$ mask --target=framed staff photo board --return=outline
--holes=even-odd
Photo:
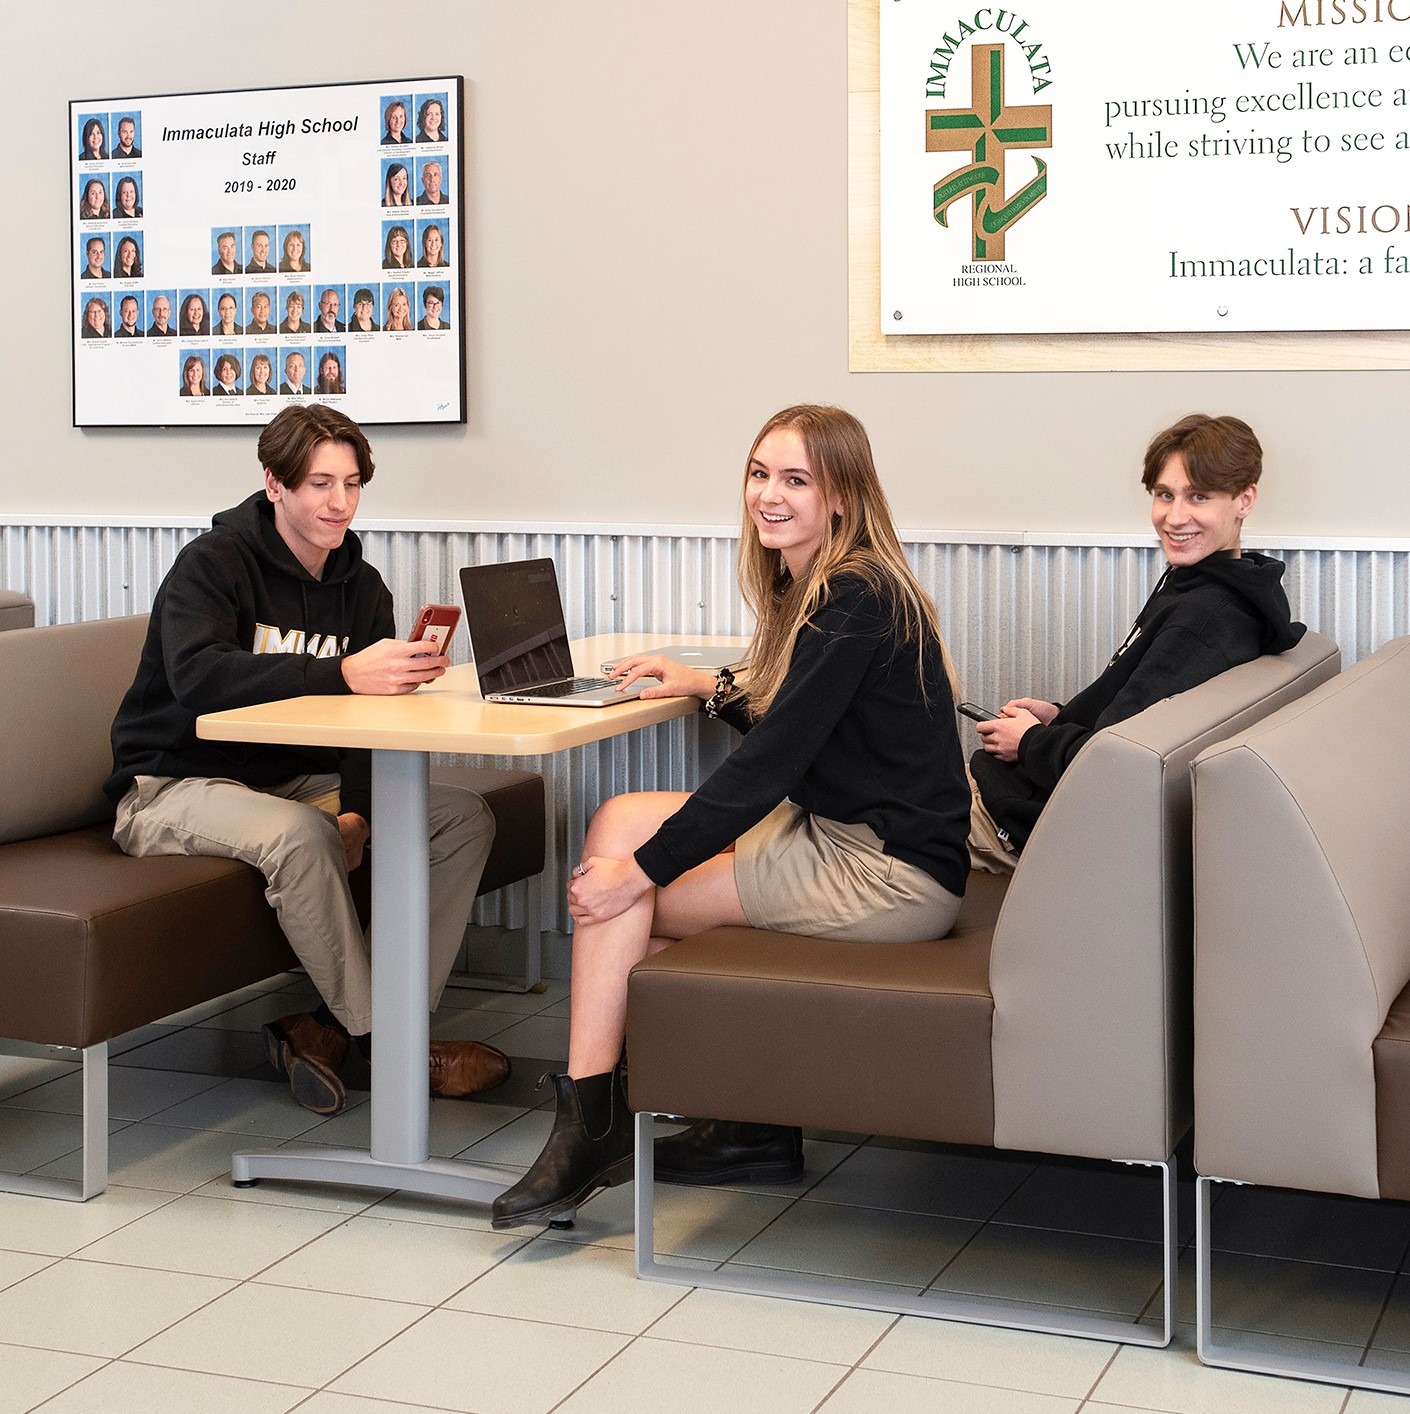
[[[284,88],[73,100],[69,106],[74,426],[199,427],[268,422],[292,398],[329,402],[363,424],[466,422],[464,241],[463,77],[439,76]]]

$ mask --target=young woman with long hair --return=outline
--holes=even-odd
[[[632,1176],[632,1139],[622,1069],[628,971],[636,962],[672,941],[716,925],[750,926],[863,941],[940,939],[954,925],[968,873],[966,845],[970,806],[954,711],[953,676],[933,606],[906,563],[861,423],[838,408],[805,406],[783,409],[763,426],[746,461],[739,581],[757,622],[739,683],[653,656],[630,656],[616,668],[623,685],[645,675],[660,680],[644,697],[697,695],[708,711],[747,732],[737,750],[692,794],[659,792],[615,797],[598,808],[568,890],[574,933],[568,1074],[554,1077],[558,1115],[543,1152],[522,1180],[493,1203],[496,1229],[543,1221]],[[801,1132],[790,1129],[706,1120],[658,1144],[657,1177],[705,1183],[726,1170],[784,1182],[801,1173]]]
[[[407,167],[399,162],[393,162],[388,166],[384,186],[383,206],[409,206],[414,205],[408,193],[410,181]]]
[[[79,220],[88,220],[109,219],[112,214],[106,190],[101,179],[94,177],[85,182],[82,198],[79,207]]]
[[[117,244],[114,259],[113,275],[116,279],[139,278],[143,277],[143,267],[138,243],[132,236],[128,235],[120,238]]]

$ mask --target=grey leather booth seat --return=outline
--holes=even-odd
[[[1167,1344],[1173,1328],[1175,1262],[1173,1148],[1190,1124],[1191,839],[1189,765],[1200,751],[1301,695],[1336,672],[1340,655],[1330,640],[1312,633],[1285,655],[1257,659],[1095,735],[1061,779],[1009,882],[974,873],[955,932],[943,940],[919,943],[847,943],[727,927],[686,939],[637,965],[629,981],[629,1099],[638,1112],[637,1271],[649,1278],[1143,1343]],[[651,1136],[653,1114],[710,1116],[1134,1162],[1158,1167],[1164,1175],[1165,1327],[1155,1335],[1131,1323],[953,1296],[905,1297],[854,1284],[672,1268],[655,1262],[652,1227]]]
[[[1306,697],[1199,756],[1195,767],[1196,962],[1194,998],[1197,1201],[1198,1347],[1207,1364],[1410,1393],[1410,1377],[1346,1362],[1296,1360],[1212,1337],[1219,1318],[1211,1300],[1213,1183],[1226,1181],[1374,1198],[1410,1200],[1410,643],[1396,639]]]
[[[254,868],[235,861],[192,857],[137,859],[124,856],[111,841],[113,809],[100,790],[111,769],[110,725],[135,671],[147,625],[146,615],[0,633],[0,934],[0,1038],[79,1049],[84,1077],[82,1180],[77,1184],[5,1173],[5,1124],[0,1118],[0,1190],[86,1198],[104,1189],[107,1171],[107,1044],[111,1038],[298,965],[264,897],[264,880]],[[480,886],[483,892],[542,872],[544,853],[543,779],[531,773],[450,767],[444,777],[480,791],[496,816],[497,836]]]
[[[12,629],[34,627],[34,605],[31,597],[20,591],[0,589],[0,631]]]

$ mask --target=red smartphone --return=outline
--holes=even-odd
[[[460,620],[462,611],[457,605],[427,604],[421,610],[408,637],[409,642],[427,641],[433,644],[438,655],[448,655],[449,641]]]

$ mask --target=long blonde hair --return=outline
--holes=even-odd
[[[934,604],[916,579],[905,559],[875,467],[869,441],[860,421],[840,408],[823,405],[800,405],[783,409],[766,422],[750,447],[745,476],[762,440],[776,429],[790,428],[799,434],[824,504],[840,503],[840,511],[830,517],[820,545],[802,579],[792,579],[779,551],[764,548],[745,507],[737,573],[742,594],[757,618],[755,632],[746,659],[747,675],[742,687],[751,713],[758,718],[769,708],[787,673],[800,631],[826,597],[831,579],[840,574],[856,575],[895,609],[904,642],[917,644],[917,673],[924,692],[924,656],[934,643],[953,694],[958,694],[953,664],[941,634]]]

